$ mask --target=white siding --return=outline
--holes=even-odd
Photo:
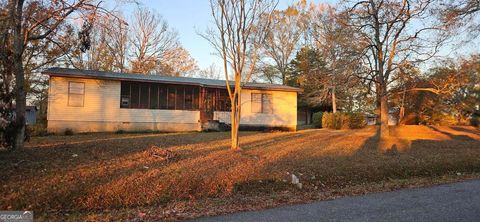
[[[55,77],[51,77],[50,82],[48,108],[48,115],[47,117],[49,122],[55,122],[55,128],[61,127],[61,122],[70,123],[68,126],[73,122],[97,122],[128,123],[175,123],[199,125],[200,111],[174,110],[133,109],[120,109],[120,81],[98,80],[73,78]],[[68,81],[82,82],[85,83],[85,98],[84,107],[78,107],[68,106]],[[195,126],[197,131],[199,127]],[[57,129],[52,131],[59,131]]]
[[[297,124],[297,92],[269,91],[251,90],[243,89],[241,95],[241,119],[240,124],[247,125],[277,127],[282,127],[295,128]],[[251,93],[268,93],[273,95],[273,113],[253,113],[252,110]],[[214,119],[227,123],[231,123],[230,112],[217,112],[214,113]]]

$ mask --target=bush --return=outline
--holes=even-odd
[[[323,128],[330,128],[330,129],[334,128],[333,119],[333,114],[329,112],[325,112],[324,114],[323,112],[322,119],[322,124]]]
[[[317,128],[322,128],[322,124],[323,112],[316,112],[315,114],[314,112],[312,119],[313,125]]]
[[[69,136],[74,135],[74,133],[72,129],[68,128],[66,128],[64,132],[64,135]]]
[[[357,129],[365,127],[367,123],[365,117],[363,113],[350,113],[350,119],[349,128],[352,129]]]
[[[427,124],[432,125],[438,125],[445,126],[458,125],[458,120],[452,115],[443,114],[439,113],[433,113],[431,116],[431,118],[428,122],[427,120]]]
[[[120,130],[122,129],[115,131],[115,134],[123,134],[127,132],[124,130]]]
[[[361,113],[345,113],[341,112],[331,113],[326,112],[328,113],[323,113],[322,121],[322,125],[324,128],[337,129],[354,129],[363,128],[366,124],[365,118],[363,114]]]
[[[322,124],[324,128],[337,129],[341,129],[344,124],[344,122],[348,122],[348,120],[344,118],[343,119],[343,114],[339,112],[333,113],[331,113],[327,112],[323,114],[322,120]]]
[[[54,134],[47,131],[47,128],[45,124],[40,124],[38,123],[32,126],[28,126],[28,127],[30,131],[32,136],[40,136],[38,137],[44,136],[48,136]]]
[[[470,120],[470,124],[475,127],[479,127],[480,125],[480,116],[472,116],[472,118]]]

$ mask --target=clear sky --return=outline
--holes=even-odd
[[[219,58],[212,54],[214,51],[208,42],[197,34],[199,32],[204,32],[207,27],[211,25],[212,18],[210,10],[209,0],[162,0],[148,1],[144,0],[140,2],[146,7],[152,8],[160,14],[166,19],[170,26],[174,28],[178,32],[181,43],[189,52],[193,58],[197,61],[200,68],[207,68],[210,64],[215,63],[220,67],[221,62]],[[293,0],[279,0],[279,4],[276,9],[283,9],[297,1]],[[133,5],[129,5],[124,8],[128,11],[137,6]],[[324,2],[335,2],[332,0],[327,1],[321,1]],[[320,0],[308,1],[311,2],[317,2]]]
[[[207,41],[198,35],[198,32],[204,32],[208,26],[212,25],[212,18],[210,9],[209,0],[140,0],[140,6],[151,8],[163,16],[163,17],[169,24],[173,28],[178,32],[181,43],[189,52],[193,58],[197,61],[200,68],[205,68],[214,63],[221,68],[221,61],[217,56],[213,55],[213,49]],[[478,51],[479,40],[462,47],[459,51],[453,50],[449,47],[444,48],[441,52],[442,56],[455,57],[471,54]],[[298,0],[280,0],[277,9],[284,9],[288,6],[296,2]],[[137,6],[133,4],[122,5],[122,9],[127,15]],[[334,4],[338,2],[337,0],[308,0],[308,2],[312,2],[317,4],[321,2],[329,4]]]

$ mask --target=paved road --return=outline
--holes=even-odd
[[[270,221],[275,222],[298,221],[480,221],[480,179],[464,182],[444,185],[426,188],[412,189],[381,193],[369,194],[364,196],[340,198],[335,200],[327,201],[321,201],[313,203],[249,212],[245,212],[229,215],[198,219],[199,222],[230,221]]]

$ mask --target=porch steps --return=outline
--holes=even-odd
[[[232,127],[228,124],[221,122],[217,120],[208,120],[202,123],[202,131],[213,131],[218,132],[229,131],[231,128]]]

